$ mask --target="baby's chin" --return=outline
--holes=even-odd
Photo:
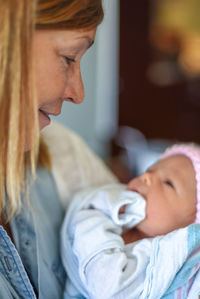
[[[159,236],[165,235],[171,232],[180,228],[182,227],[161,227],[161,225],[152,226],[148,225],[144,222],[140,222],[136,227],[136,228],[141,235],[146,236],[143,238],[153,238]],[[184,225],[183,227],[185,227]]]
[[[137,236],[138,241],[140,239],[148,238],[152,237],[152,236],[145,227],[142,223],[142,222],[135,227],[135,232]]]
[[[151,238],[168,233],[170,231],[164,232],[161,230],[157,228],[159,227],[153,227],[149,225],[145,222],[145,221],[144,219],[143,221],[139,223],[136,227],[136,229],[141,236],[143,236],[143,238]]]

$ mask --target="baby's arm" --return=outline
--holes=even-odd
[[[104,200],[97,199],[100,193],[91,191],[89,194],[80,194],[81,200],[77,205],[74,201],[74,206],[80,206],[76,211],[69,211],[73,216],[70,221],[65,221],[63,233],[66,233],[67,227],[70,245],[74,254],[78,260],[79,276],[82,284],[81,289],[85,289],[84,295],[88,298],[110,298],[123,295],[128,299],[128,293],[137,298],[142,291],[145,278],[145,274],[144,270],[148,262],[148,252],[151,245],[149,240],[144,240],[142,247],[135,244],[130,244],[126,246],[121,236],[122,230],[122,226],[125,215],[121,215],[120,219],[116,217],[116,213],[111,213],[117,207],[116,211],[119,211],[119,205],[117,206],[117,200],[113,201],[111,197],[107,198],[104,195]],[[133,222],[138,223],[138,216],[139,212],[136,211],[136,215],[137,221],[128,216],[130,226]],[[65,255],[64,260],[71,258],[65,250]],[[68,274],[70,278],[71,274],[69,270]],[[63,248],[66,247],[64,243]],[[84,199],[89,198],[89,200]],[[79,203],[81,203],[81,208]]]
[[[121,229],[113,224],[113,221],[107,216],[100,211],[89,210],[79,211],[75,218],[74,242],[72,244],[75,255],[78,259],[79,267],[79,272],[80,278],[89,295],[88,297],[98,299],[114,298],[116,299],[123,295],[125,299],[132,298],[138,298],[142,292],[145,279],[145,271],[149,260],[148,255],[149,254],[151,245],[149,240],[143,240],[143,246],[137,246],[137,244],[133,244],[125,245],[120,235]]]

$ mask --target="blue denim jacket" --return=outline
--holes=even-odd
[[[60,228],[63,218],[63,211],[61,207],[53,177],[50,173],[39,168],[37,180],[30,185],[30,205],[24,201],[23,207],[21,211],[10,223],[15,245],[14,245],[4,229],[0,225],[0,298],[6,299],[15,298],[24,298],[28,299],[37,298],[46,298],[51,299],[63,298],[63,292],[65,280],[65,273],[62,266],[60,258],[60,251],[59,236]]]

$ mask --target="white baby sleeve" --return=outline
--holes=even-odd
[[[129,298],[129,294],[139,296],[143,288],[144,276],[143,269],[145,269],[148,262],[148,255],[145,253],[149,252],[150,241],[144,239],[143,245],[138,247],[137,243],[126,246],[121,238],[122,228],[125,225],[129,226],[130,224],[137,223],[143,219],[145,215],[145,206],[143,201],[140,206],[134,192],[127,192],[128,196],[125,201],[123,197],[126,192],[124,186],[117,185],[105,186],[97,190],[85,191],[79,194],[69,211],[68,220],[70,219],[69,215],[71,214],[71,221],[65,221],[63,228],[63,234],[68,229],[68,237],[71,243],[71,248],[78,261],[79,275],[82,285],[79,289],[84,289],[86,298],[123,298]],[[117,217],[120,208],[125,202],[128,206],[127,219],[123,213],[122,217]],[[130,213],[131,207],[131,201],[136,203],[136,222]],[[70,259],[69,255],[64,259]],[[70,271],[67,272],[70,278]],[[68,263],[64,261],[64,265]],[[131,195],[136,198],[131,198]]]

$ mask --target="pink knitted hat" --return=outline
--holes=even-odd
[[[171,147],[167,148],[165,152],[161,155],[161,159],[163,159],[173,155],[181,154],[186,156],[191,160],[195,171],[196,183],[196,190],[197,204],[196,208],[197,208],[195,223],[200,223],[200,146],[199,148],[193,144],[178,144]]]

